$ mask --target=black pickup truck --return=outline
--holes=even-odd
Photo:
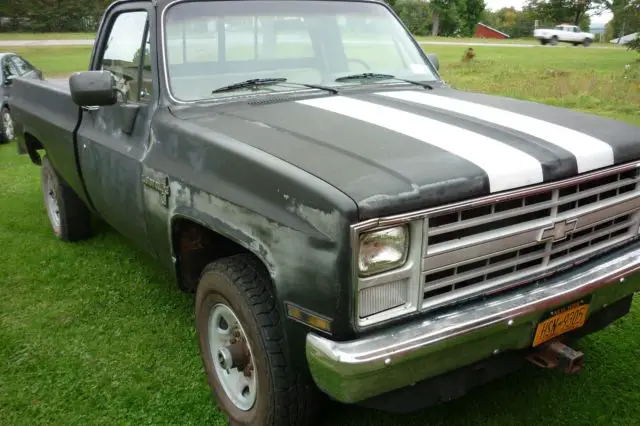
[[[148,1],[120,0],[108,7],[101,24],[88,71],[74,74],[64,86],[48,81],[15,79],[11,106],[21,151],[41,166],[43,197],[54,233],[64,242],[91,237],[93,216],[101,218],[174,273],[179,287],[195,294],[195,315],[203,363],[218,404],[235,425],[311,425],[324,398],[388,410],[405,411],[457,397],[472,387],[518,369],[525,362],[575,372],[582,368],[583,354],[569,347],[575,339],[603,328],[628,313],[640,280],[630,277],[640,269],[640,175],[640,129],[611,120],[535,103],[454,90],[441,81],[436,57],[426,55],[391,9],[381,1],[343,0]]]

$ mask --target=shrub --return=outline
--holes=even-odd
[[[639,53],[640,53],[640,35],[633,40],[629,43],[627,45],[628,50],[634,50]]]

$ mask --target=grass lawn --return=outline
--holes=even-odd
[[[166,274],[133,248],[124,238],[104,226],[93,240],[77,244],[58,243],[49,228],[39,189],[39,169],[17,155],[13,144],[0,146],[0,347],[0,425],[168,424],[226,425],[212,403],[199,356],[194,325],[192,296],[180,293]],[[483,387],[458,400],[431,409],[405,416],[334,404],[327,411],[326,426],[456,425],[639,424],[640,414],[640,302],[636,300],[631,314],[606,330],[583,339],[578,348],[586,353],[586,369],[575,377],[528,367],[519,373]],[[640,85],[638,56],[627,52],[580,49],[553,49],[477,48],[478,62],[469,66],[459,63],[464,47],[429,47],[441,57],[443,77],[456,87],[535,100],[605,115],[640,125]],[[86,47],[27,49],[22,53],[50,75],[61,75],[85,68],[90,50]],[[625,71],[625,64],[632,64],[631,71]]]
[[[9,50],[24,57],[44,72],[46,77],[53,77],[66,76],[75,71],[79,71],[88,69],[92,46],[59,46],[54,47],[14,47]]]
[[[456,48],[449,46],[425,46],[425,51],[437,53],[440,59],[442,77],[455,88],[536,101],[618,119],[640,125],[640,55],[625,50],[611,49],[577,49],[475,47],[476,59],[471,63],[464,63],[460,61],[466,48],[461,46]]]
[[[0,33],[0,40],[49,40],[92,39],[96,37],[95,33],[23,33],[15,33]]]

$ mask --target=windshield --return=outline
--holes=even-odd
[[[170,90],[174,98],[184,102],[233,96],[255,89],[260,93],[297,90],[310,90],[298,84],[313,84],[338,88],[380,82],[366,79],[336,79],[354,74],[377,73],[418,81],[432,81],[438,78],[401,24],[384,6],[374,3],[347,1],[236,0],[232,1],[191,2],[178,3],[167,10],[164,23],[165,55]],[[286,77],[287,83],[213,93],[217,89],[247,80]]]

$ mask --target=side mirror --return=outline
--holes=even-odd
[[[436,54],[435,53],[431,53],[427,55],[427,56],[429,60],[438,71],[439,71],[440,67],[439,60]]]
[[[5,87],[11,86],[15,77],[16,76],[10,75],[6,76],[5,77],[3,83]]]
[[[115,105],[117,102],[117,91],[113,75],[107,71],[87,71],[75,73],[69,78],[70,89],[73,102],[82,107],[103,106]]]

